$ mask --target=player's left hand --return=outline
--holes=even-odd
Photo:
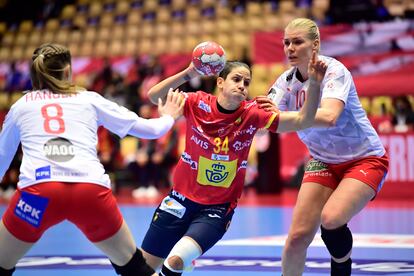
[[[278,110],[276,106],[271,99],[266,96],[257,96],[255,99],[255,100],[258,104],[260,109],[264,109],[266,111],[275,112],[279,111]]]
[[[163,104],[161,98],[158,99],[158,111],[161,116],[164,115],[171,115],[175,120],[179,118],[183,113],[184,106],[185,102],[185,97],[183,93],[179,89],[173,90],[171,87],[168,92],[165,104]]]

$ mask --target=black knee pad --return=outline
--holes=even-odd
[[[111,262],[111,263],[115,270],[118,275],[127,276],[149,276],[155,273],[155,272],[146,262],[141,252],[138,248],[131,259],[127,264],[123,266],[119,266]]]
[[[353,243],[352,234],[346,224],[336,229],[330,230],[326,229],[321,226],[321,237],[325,244],[329,252],[334,258],[339,259],[344,257],[351,251]]]
[[[15,270],[15,268],[9,269],[5,269],[1,267],[0,268],[0,276],[11,276]]]

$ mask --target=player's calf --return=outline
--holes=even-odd
[[[351,275],[352,266],[352,262],[351,258],[347,258],[345,261],[341,262],[336,261],[339,259],[343,259],[349,255],[352,249],[353,241],[352,234],[346,224],[338,228],[330,230],[326,229],[321,225],[321,237],[325,244],[329,252],[333,258],[331,260],[331,275],[340,276],[346,276]]]
[[[123,266],[119,266],[111,262],[111,263],[115,270],[118,275],[127,276],[137,276],[135,275],[149,276],[153,275],[155,272],[146,262],[141,252],[138,248],[131,259],[127,264]]]
[[[15,268],[9,269],[5,269],[1,267],[0,268],[0,276],[11,276],[15,270]]]
[[[169,263],[164,263],[162,267],[160,272],[160,276],[178,276],[182,275],[183,271],[182,269],[180,270],[174,270],[172,267],[167,264]]]

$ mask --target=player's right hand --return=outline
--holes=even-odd
[[[309,79],[310,79],[319,83],[321,83],[325,75],[327,68],[327,64],[321,60],[318,59],[318,55],[316,51],[315,50],[312,52],[312,56],[310,61],[308,65],[308,73]]]
[[[186,76],[189,78],[187,79],[191,79],[202,75],[195,69],[193,62],[192,64],[192,61],[186,69],[185,68],[186,72]]]

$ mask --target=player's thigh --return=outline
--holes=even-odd
[[[234,214],[234,209],[228,204],[222,204],[218,205],[207,206],[200,211],[192,222],[187,231],[185,235],[193,239],[200,247],[204,253],[217,243],[222,238],[229,228],[232,218]]]
[[[73,184],[69,191],[71,194],[72,201],[68,210],[68,214],[67,219],[79,228],[91,242],[96,243],[100,242],[109,238],[116,234],[120,229],[123,223],[123,218],[111,189],[100,185],[89,183],[76,183],[78,184]]]
[[[182,237],[187,230],[192,218],[192,208],[179,200],[169,196],[164,199],[159,207],[155,211],[150,225],[142,242],[142,249],[147,253],[162,259],[166,258],[173,247]]]
[[[328,200],[322,212],[322,221],[323,225],[329,228],[335,228],[348,223],[351,218],[362,210],[375,195],[375,192],[373,188],[365,183],[359,180],[351,178],[344,178]]]
[[[10,233],[4,225],[2,221],[0,221],[0,267],[7,269],[13,268],[17,263],[20,258],[35,244],[31,243],[24,242],[18,239]]]
[[[320,222],[320,216],[323,208],[325,204],[331,195],[333,190],[329,187],[312,182],[306,182],[301,185],[298,195],[296,203],[294,208],[292,221],[291,226],[291,231],[302,232],[315,232],[319,226]]]

